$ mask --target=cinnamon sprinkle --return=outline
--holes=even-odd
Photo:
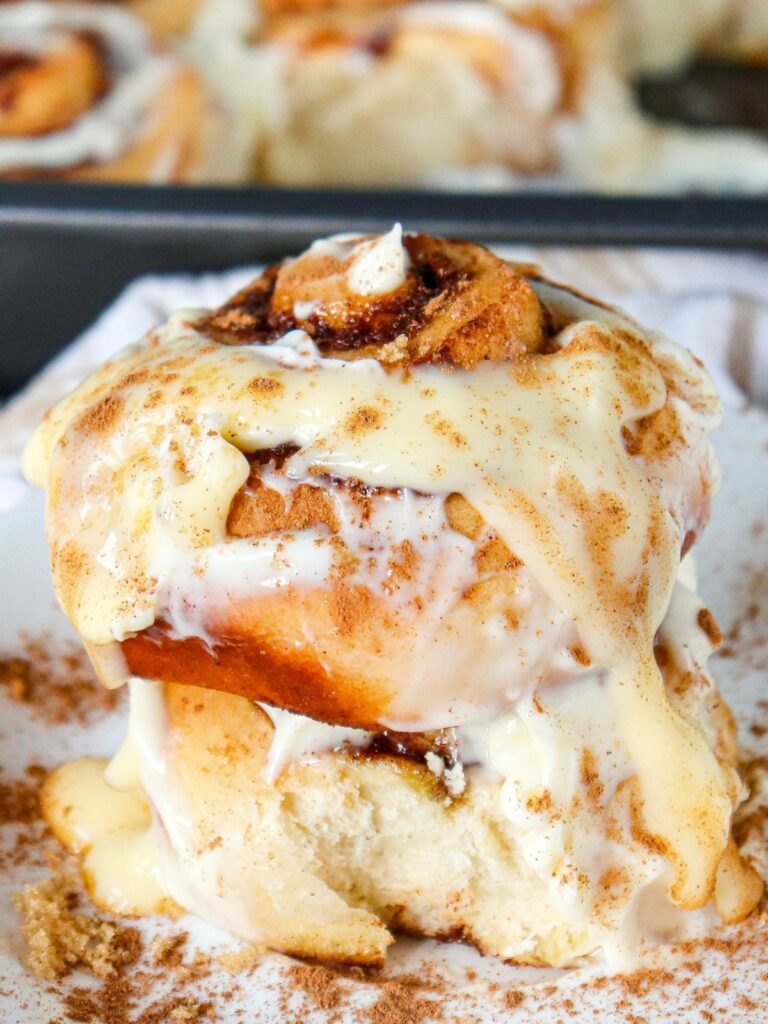
[[[4,688],[12,700],[27,705],[34,718],[50,725],[70,723],[85,724],[113,710],[123,698],[122,690],[109,690],[99,682],[82,647],[76,643],[57,640],[49,634],[44,633],[37,636],[22,635],[20,650],[0,655],[0,688]]]

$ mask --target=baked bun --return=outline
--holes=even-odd
[[[688,353],[619,313],[472,244],[403,233],[398,225],[383,236],[336,236],[267,271],[217,311],[183,311],[99,371],[48,415],[27,449],[25,471],[48,490],[48,528],[56,593],[108,686],[132,679],[130,738],[106,778],[117,789],[143,788],[153,809],[158,893],[250,939],[295,953],[378,963],[395,928],[466,938],[503,957],[558,964],[601,950],[617,956],[644,938],[669,938],[750,912],[763,884],[735,847],[730,829],[741,800],[733,722],[705,670],[718,630],[698,598],[688,552],[706,523],[715,476],[707,432],[719,421],[719,403],[703,367]],[[66,778],[48,794],[49,819],[80,805]],[[443,872],[425,852],[429,838],[447,857]],[[94,889],[124,892],[124,880]]]
[[[227,124],[197,72],[151,41],[144,27],[129,12],[110,5],[48,3],[32,0],[0,6],[0,177],[156,183],[231,180],[236,172],[219,153]]]
[[[558,166],[557,133],[560,119],[578,107],[586,72],[614,58],[612,7],[600,0],[552,14],[548,4],[527,5],[524,11],[474,0],[447,3],[303,2],[261,4],[251,26],[242,25],[236,39],[205,12],[193,33],[193,46],[205,62],[206,47],[214,37],[224,59],[235,60],[249,86],[252,102],[224,75],[214,76],[223,95],[238,108],[248,108],[244,120],[257,123],[253,174],[261,180],[297,185],[348,184],[371,185],[443,180],[481,166],[509,184],[511,174],[549,172]]]

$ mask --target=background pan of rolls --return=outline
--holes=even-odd
[[[572,244],[640,243],[768,246],[768,4],[763,0],[390,0],[129,0],[116,4],[8,0],[0,5],[0,262],[14,272],[0,275],[0,393],[9,394],[95,317],[129,279],[148,271],[211,268],[264,260],[334,230],[373,230],[403,218],[409,228],[487,240]],[[696,128],[651,118],[639,105],[642,98],[666,117],[688,119]]]

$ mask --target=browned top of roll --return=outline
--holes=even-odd
[[[272,266],[203,322],[201,328],[223,344],[268,344],[292,329],[302,329],[311,337],[323,355],[346,359],[374,358],[383,364],[400,367],[428,362],[470,369],[485,360],[519,360],[524,354],[545,351],[548,337],[544,312],[532,287],[514,268],[479,245],[466,242],[441,240],[420,233],[402,238],[411,262],[404,284],[392,293],[366,297],[352,292],[345,279],[350,260],[310,251],[298,260]],[[302,304],[312,303],[312,311],[297,316]]]

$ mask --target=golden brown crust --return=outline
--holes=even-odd
[[[235,605],[211,609],[205,630],[215,639],[214,648],[195,637],[178,638],[161,622],[121,643],[130,672],[139,676],[237,694],[327,722],[376,730],[393,697],[385,669],[401,656],[402,628],[381,598],[375,598],[367,588],[338,581],[330,589],[285,588],[270,597],[241,600]]]
[[[212,116],[211,100],[199,76],[189,68],[179,68],[157,94],[147,113],[145,128],[138,140],[121,156],[103,164],[92,164],[72,171],[68,176],[77,180],[98,180],[120,182],[144,181],[151,182],[159,180],[162,163],[170,158],[170,167],[162,169],[162,180],[171,183],[180,183],[199,180],[201,166],[206,158],[206,150],[210,143],[208,131]]]
[[[129,0],[126,6],[149,27],[156,36],[163,38],[180,36],[188,30],[197,12],[202,5],[203,0]]]
[[[385,365],[402,367],[426,362],[471,369],[486,360],[516,360],[545,348],[547,340],[543,312],[532,286],[514,268],[482,247],[471,243],[439,240],[425,235],[409,235],[402,239],[411,263],[405,283],[395,291],[381,296],[360,296],[351,291],[345,278],[350,261],[312,251],[299,260],[272,267],[198,326],[219,342],[234,344],[265,344],[296,328],[306,331],[325,355],[348,359],[373,357]],[[313,302],[313,308],[304,316],[296,316],[296,303]]]
[[[260,11],[262,16],[267,23],[274,19],[289,18],[298,15],[315,14],[333,11],[367,11],[376,10],[386,7],[394,7],[406,2],[406,0],[263,0],[260,4]]]

